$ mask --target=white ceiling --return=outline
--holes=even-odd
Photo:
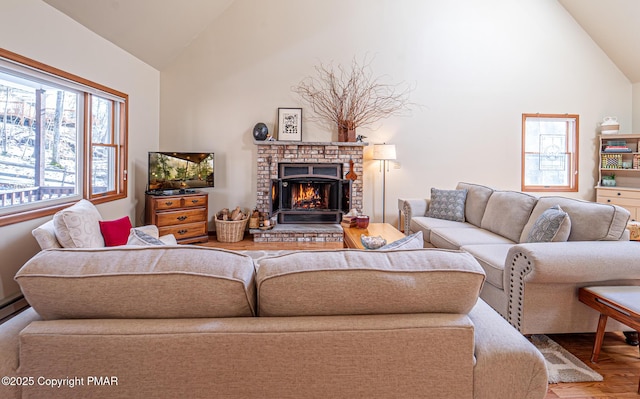
[[[640,83],[640,1],[636,0],[558,0],[565,8],[627,77],[633,83]]]
[[[83,25],[157,69],[161,70],[176,57],[235,0],[43,0]],[[633,83],[640,83],[640,0],[558,0],[627,77]]]
[[[43,0],[89,29],[157,69],[161,70],[176,57],[234,1],[232,0]]]

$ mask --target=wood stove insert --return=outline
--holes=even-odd
[[[351,180],[343,179],[342,164],[314,164],[278,163],[278,178],[272,180],[271,189],[271,207],[272,215],[277,215],[278,223],[341,223],[343,212],[348,212],[350,208],[351,188]]]

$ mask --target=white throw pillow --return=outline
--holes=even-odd
[[[148,225],[146,225],[134,227],[135,229],[151,236],[158,239],[159,237],[159,231],[157,226],[152,224]]]
[[[166,245],[178,245],[177,240],[173,234],[169,234],[159,237],[159,240],[163,242]]]
[[[96,207],[88,200],[82,199],[77,203],[56,213],[53,218],[56,238],[63,248],[100,248],[105,246],[104,240],[101,232],[99,222],[103,219]]]
[[[424,245],[423,234],[422,230],[417,232],[400,239],[382,246],[379,250],[390,250],[413,249],[422,249]]]
[[[128,238],[127,245],[151,246],[152,245],[165,245],[165,243],[159,239],[145,232],[140,228],[132,228]]]

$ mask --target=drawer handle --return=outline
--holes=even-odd
[[[185,229],[182,229],[177,232],[177,233],[181,235],[183,235],[187,233],[189,231]]]
[[[607,199],[607,202],[610,203],[612,201],[609,199]]]
[[[174,203],[171,201],[167,201],[166,200],[165,205],[170,206]]]
[[[619,192],[616,194],[619,196],[622,194]]]
[[[192,199],[191,202],[194,204],[198,203],[200,201],[196,199]]]
[[[183,216],[185,215],[177,217],[177,220],[182,221],[186,220],[189,217],[187,216]]]

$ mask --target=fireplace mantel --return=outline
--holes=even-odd
[[[360,146],[364,147],[370,144],[366,142],[313,142],[291,141],[260,141],[254,140],[254,144],[259,145],[283,145],[288,146],[292,145],[297,146],[303,146],[307,145],[314,146]]]

